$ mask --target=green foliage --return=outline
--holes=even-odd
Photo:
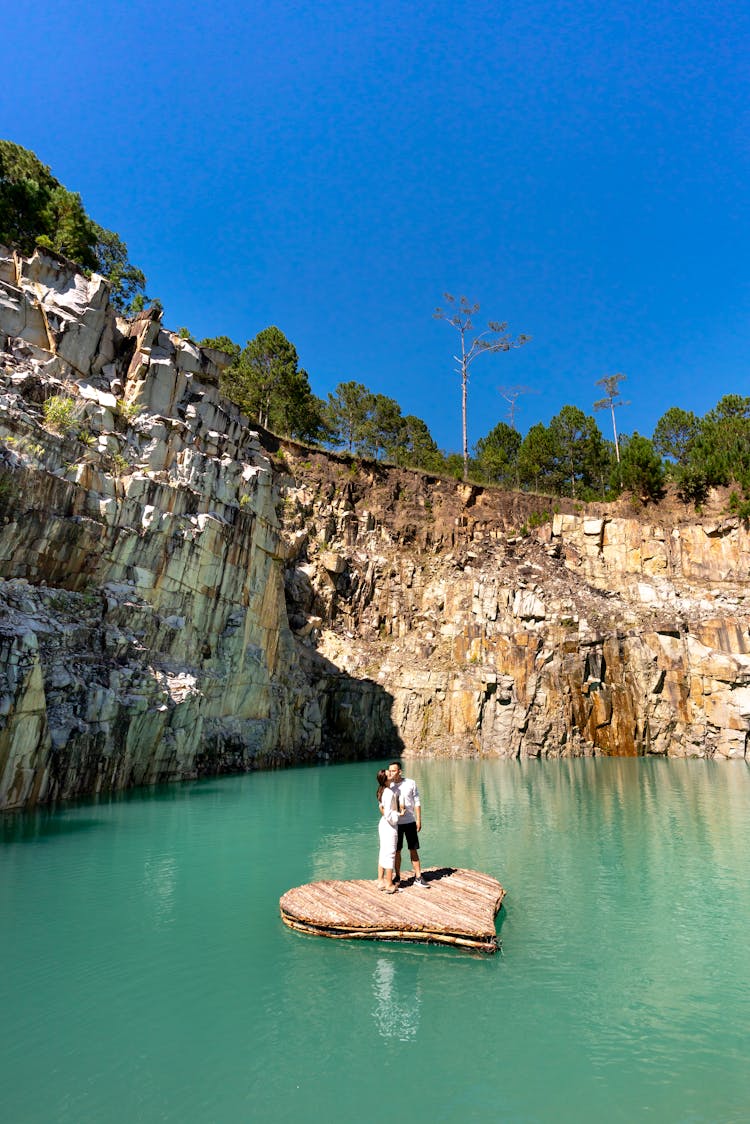
[[[535,423],[528,431],[520,447],[518,455],[518,472],[521,484],[541,492],[549,479],[552,465],[554,463],[553,436],[549,429],[542,423]],[[551,486],[548,490],[554,490]]]
[[[573,406],[564,406],[558,415],[551,420],[550,427],[553,438],[554,460],[552,468],[553,476],[557,478],[557,491],[574,497],[590,492],[603,494],[609,473],[609,459],[603,438],[594,419]]]
[[[527,525],[531,530],[544,525],[551,521],[551,515],[549,511],[543,510],[545,511],[532,512],[527,521]]]
[[[86,268],[97,269],[98,262],[95,250],[96,236],[93,222],[86,214],[79,194],[69,192],[61,185],[57,185],[51,193],[48,205],[48,213],[51,219],[53,233],[47,235],[51,238],[53,248]]]
[[[731,494],[729,500],[729,509],[741,519],[746,526],[750,521],[750,499],[742,498],[735,489]]]
[[[100,226],[86,214],[79,194],[67,190],[33,152],[9,141],[0,140],[0,242],[15,247],[28,256],[39,245],[54,250],[73,260],[85,269],[98,271],[110,281],[112,303],[121,311],[130,311],[137,294],[145,299],[145,275],[129,262],[127,247],[117,234]]]
[[[125,456],[119,453],[115,453],[111,458],[112,471],[114,476],[119,478],[128,473],[131,468],[129,461]]]
[[[324,405],[311,391],[307,372],[300,368],[296,349],[278,328],[272,326],[261,331],[238,353],[237,346],[225,337],[203,342],[203,346],[215,346],[221,341],[229,345],[229,350],[222,346],[218,348],[233,357],[232,363],[222,374],[221,391],[267,429],[303,440],[322,440],[329,434],[324,418]]]
[[[52,175],[49,168],[41,163],[33,152],[9,141],[0,140],[0,242],[17,247],[26,255],[31,254],[38,242],[71,258],[86,268],[96,268],[94,225],[85,213],[79,194],[68,192]]]
[[[395,461],[401,438],[403,420],[399,404],[392,398],[379,394],[373,394],[371,400],[371,408],[364,426],[363,451],[377,459],[383,456]]]
[[[102,227],[97,224],[93,224],[97,240],[95,249],[97,261],[96,270],[110,281],[110,299],[117,310],[125,314],[132,314],[142,309],[149,300],[145,292],[146,280],[145,274],[129,261],[127,246],[117,234]],[[138,297],[140,308],[134,307]]]
[[[590,499],[603,497],[606,492],[612,458],[611,447],[604,440],[593,417],[587,416],[577,407],[567,405],[551,420],[549,428],[540,423],[531,428],[522,442],[518,454],[518,473],[521,483],[526,486],[560,495]]]
[[[294,346],[277,327],[272,326],[265,329],[247,343],[240,356],[239,369],[248,411],[256,417],[263,426],[270,428],[294,391],[300,389],[298,356]],[[277,425],[282,432],[289,431]]]
[[[651,441],[635,432],[624,445],[619,466],[619,474],[622,487],[632,492],[645,502],[657,499],[663,494],[665,473],[662,462]]]
[[[689,464],[680,469],[676,475],[678,493],[684,501],[693,503],[697,506],[703,503],[707,495],[710,485],[706,472],[697,466]]]
[[[66,434],[76,431],[78,427],[76,412],[76,404],[72,398],[64,395],[56,395],[46,399],[43,405],[43,410],[46,427],[59,434]]]
[[[400,405],[392,398],[371,392],[361,383],[350,381],[337,385],[333,394],[329,394],[325,410],[325,417],[329,430],[329,443],[335,446],[345,446],[349,452],[363,453],[378,459],[382,457],[401,465],[436,471],[443,469],[443,459],[423,420],[413,415],[402,416]]]
[[[330,433],[330,443],[335,446],[343,446],[350,452],[361,449],[364,445],[366,437],[366,428],[375,398],[363,384],[353,381],[348,381],[337,385],[333,393],[329,393],[325,413],[326,420]]]
[[[710,484],[727,484],[734,480],[741,484],[745,492],[750,491],[750,398],[731,394],[723,397],[714,409],[703,418],[691,451],[690,463],[703,468]]]
[[[402,420],[402,425],[399,439],[400,443],[396,455],[397,463],[407,466],[419,468],[425,471],[440,472],[444,470],[444,459],[431,435],[425,421],[413,415],[407,415]]]
[[[9,141],[0,141],[0,242],[17,247],[26,254],[33,252],[36,240],[41,235],[49,235],[52,227],[51,218],[47,210],[50,197],[57,184],[49,169],[42,164],[33,153]]]
[[[750,398],[734,394],[724,396],[701,420],[675,407],[666,413],[657,425],[654,436],[654,445],[678,461],[673,471],[681,497],[696,504],[702,503],[710,487],[737,482],[747,496],[750,492]]]
[[[522,442],[520,433],[502,420],[486,436],[478,441],[475,450],[475,455],[478,471],[484,480],[507,488],[518,487],[519,454]]]
[[[225,335],[214,337],[208,337],[201,340],[198,346],[218,351],[228,355],[233,362],[238,361],[242,350],[240,346]]]
[[[687,465],[693,443],[700,430],[700,422],[694,413],[678,407],[671,407],[658,421],[652,437],[653,448],[663,457],[669,458],[680,465]]]
[[[110,300],[117,310],[126,314],[134,314],[142,309],[150,299],[146,295],[146,275],[128,260],[127,246],[118,234],[94,223],[93,228],[97,238],[96,252],[97,258],[96,271],[109,280]],[[152,306],[161,308],[161,301],[151,300]],[[136,309],[136,298],[140,307]]]
[[[119,402],[118,407],[120,415],[127,421],[132,421],[140,415],[143,409],[142,405],[134,400],[127,402]]]
[[[464,479],[464,461],[462,456],[456,453],[452,453],[445,456],[444,470],[448,475],[458,480]]]

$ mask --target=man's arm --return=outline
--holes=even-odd
[[[419,795],[416,785],[414,787],[414,810],[416,826],[418,833],[422,830],[421,807]]]

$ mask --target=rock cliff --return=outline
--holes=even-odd
[[[217,391],[223,358],[163,329],[155,313],[120,320],[109,304],[106,281],[80,276],[69,262],[45,251],[24,259],[0,249],[0,807],[11,808],[141,784],[327,757],[420,754],[550,755],[592,753],[746,757],[750,722],[750,607],[747,602],[750,537],[741,522],[721,516],[702,524],[683,510],[646,518],[603,508],[584,512],[537,497],[508,494],[304,448],[261,432]]]
[[[747,581],[750,535],[738,519],[723,517],[700,524],[665,510],[659,523],[600,509],[598,513],[553,512],[551,501],[454,484],[375,465],[356,473],[340,459],[289,450],[298,486],[287,486],[287,522],[300,559],[286,574],[291,623],[316,630],[316,650],[353,676],[372,675],[394,699],[392,717],[410,753],[518,755],[601,754],[746,758],[750,725],[750,618]]]

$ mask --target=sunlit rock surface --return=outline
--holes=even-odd
[[[741,522],[720,514],[702,522],[688,509],[636,514],[490,490],[306,449],[259,433],[217,390],[223,357],[167,332],[151,312],[129,321],[115,317],[103,279],[81,277],[67,261],[45,251],[26,261],[0,249],[0,806],[11,807],[167,780],[328,757],[412,754],[527,756],[604,753],[745,758],[750,725],[749,536]],[[57,434],[45,422],[43,402],[56,395],[71,396],[74,414]]]
[[[338,724],[335,698],[325,711],[317,679],[338,677],[319,660],[313,673],[301,666],[285,612],[283,544],[278,517],[280,501],[270,457],[246,419],[217,394],[221,356],[167,333],[148,312],[131,323],[118,321],[107,302],[107,286],[100,278],[82,279],[65,260],[44,254],[22,262],[5,253],[0,274],[0,720],[0,805],[10,806],[216,772],[319,758],[326,719]],[[60,434],[45,428],[44,400],[71,395],[75,412]],[[358,753],[370,750],[367,734],[357,742]]]
[[[750,673],[750,618],[747,580],[750,538],[741,522],[728,516],[700,525],[688,508],[666,514],[663,525],[608,512],[554,512],[553,501],[455,485],[412,473],[372,466],[354,475],[344,460],[299,451],[293,459],[296,485],[287,489],[287,535],[298,535],[299,563],[286,577],[294,621],[309,613],[321,622],[319,649],[352,674],[371,674],[394,697],[393,718],[410,753],[518,755],[611,754],[744,758],[747,750]],[[335,574],[326,559],[332,552],[348,560]]]

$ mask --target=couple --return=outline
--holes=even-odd
[[[380,770],[377,775],[378,785],[377,797],[381,813],[379,829],[378,889],[390,894],[397,893],[400,881],[401,852],[404,836],[407,842],[414,872],[414,886],[422,888],[428,887],[421,873],[418,832],[421,828],[421,807],[419,795],[415,782],[403,776],[398,762],[392,762],[386,770]]]

